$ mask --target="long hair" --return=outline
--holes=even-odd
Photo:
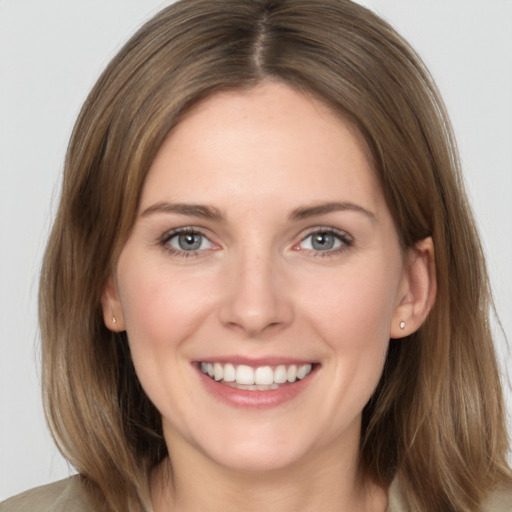
[[[436,303],[423,326],[408,338],[391,341],[381,381],[363,412],[359,470],[364,477],[386,487],[397,474],[409,503],[419,511],[475,511],[491,488],[511,479],[505,456],[508,448],[501,388],[488,318],[491,300],[482,250],[463,187],[456,147],[445,109],[430,75],[409,45],[383,20],[349,0],[183,0],[166,8],[141,28],[110,63],[85,102],[72,135],[67,154],[60,204],[46,252],[41,277],[39,312],[43,347],[43,392],[47,420],[61,452],[77,469],[92,496],[109,511],[149,510],[148,471],[168,456],[158,412],[143,392],[133,368],[125,334],[113,334],[103,323],[100,297],[133,224],[144,179],[160,145],[190,107],[219,91],[247,88],[271,79],[314,95],[356,125],[370,149],[373,164],[404,250],[431,235],[435,248],[437,291]]]

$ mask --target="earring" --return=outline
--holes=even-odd
[[[405,329],[405,325],[406,325],[405,321],[401,321],[399,325],[401,327],[399,328],[403,330]]]
[[[112,316],[112,323],[115,324],[116,322],[116,318],[113,314]]]

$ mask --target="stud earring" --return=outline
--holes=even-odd
[[[405,329],[405,325],[406,325],[405,321],[401,321],[399,325],[401,327],[399,328],[403,330]]]
[[[116,318],[113,314],[112,316],[112,323],[115,324],[116,324]]]

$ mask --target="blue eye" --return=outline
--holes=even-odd
[[[170,251],[178,253],[187,252],[194,252],[212,248],[213,244],[208,239],[208,238],[199,232],[190,230],[186,230],[184,231],[172,233],[166,237],[163,241],[164,244]]]
[[[346,233],[340,233],[330,230],[319,230],[307,235],[300,243],[298,247],[301,249],[309,250],[317,252],[336,252],[344,250],[352,244],[352,240]]]
[[[324,251],[331,250],[339,246],[341,243],[339,239],[333,235],[329,233],[321,233],[323,232],[310,235],[307,237],[309,248],[320,251]]]

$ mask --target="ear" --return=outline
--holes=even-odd
[[[393,314],[390,334],[390,338],[401,338],[409,335],[416,331],[423,323],[434,304],[436,293],[436,272],[433,240],[429,237],[417,243],[413,248],[407,250],[403,282],[400,288],[397,305]]]
[[[114,332],[120,332],[125,330],[125,323],[122,309],[116,285],[113,277],[110,277],[105,286],[101,297],[101,301],[103,312],[104,323],[108,329]]]

